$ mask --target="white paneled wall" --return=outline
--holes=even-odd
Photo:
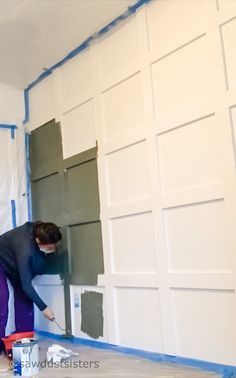
[[[155,54],[154,58],[159,59],[175,51],[200,35],[206,33],[206,28],[209,23],[209,14],[215,13],[216,9],[215,1],[203,1],[195,0],[187,1],[183,0],[173,1],[159,0],[147,7],[147,24],[149,35],[149,44],[150,50]]]
[[[65,159],[78,153],[94,147],[96,144],[96,136],[94,124],[95,120],[94,104],[93,97],[92,64],[91,62],[90,51],[86,51],[67,63],[56,73],[55,77],[58,78],[58,88],[59,92],[57,97],[58,101],[57,117],[61,123],[61,127],[63,143],[63,155]]]
[[[108,201],[110,205],[117,205],[136,200],[147,198],[150,192],[149,177],[146,149],[146,145],[145,141],[141,141],[141,142],[127,146],[122,149],[116,150],[106,155],[106,173],[108,177]]]
[[[221,145],[219,137],[219,126],[215,121],[215,116],[209,116],[170,131],[160,134],[157,138],[157,151],[159,151],[159,156],[161,175],[161,186],[163,194],[181,190],[187,189],[206,184],[214,184],[220,182],[221,172],[221,158],[220,160]],[[194,175],[192,174],[194,170]]]
[[[201,203],[192,204],[170,208],[164,211],[166,236],[167,252],[169,263],[169,271],[212,272],[225,271],[230,272],[232,265],[232,257],[228,248],[226,238],[226,230],[225,219],[226,217],[223,199]]]
[[[234,337],[232,333],[232,326],[235,320],[235,294],[233,291],[215,290],[206,290],[172,289],[173,307],[175,315],[175,322],[177,346],[178,354],[184,357],[196,358],[202,360],[215,361],[227,364],[232,364],[235,358]],[[222,345],[224,345],[224,355],[222,355]]]
[[[31,130],[40,126],[55,117],[56,109],[56,99],[53,95],[57,92],[54,86],[54,76],[52,75],[46,78],[40,82],[40,85],[36,86],[30,91],[29,102],[31,122]]]
[[[224,54],[225,59],[226,73],[226,78],[227,88],[231,89],[236,87],[236,71],[235,67],[236,61],[236,48],[232,40],[232,35],[235,34],[236,30],[236,19],[234,18],[222,24],[221,28]]]
[[[132,288],[120,287],[114,289],[116,326],[117,334],[117,343],[120,345],[125,345],[136,348],[156,351],[162,349],[162,338],[160,302],[158,289],[150,288]],[[153,331],[146,332],[147,327]]]
[[[102,104],[103,126],[103,139],[108,142],[122,134],[135,130],[140,130],[144,124],[144,118],[142,102],[142,85],[140,72],[105,91],[102,95]],[[129,101],[126,100],[128,96]]]
[[[90,100],[74,108],[63,114],[61,122],[62,126],[63,150],[63,157],[66,158],[70,157],[76,154],[78,150],[83,151],[88,149],[95,145],[95,139],[94,124],[93,115],[93,104],[92,100]]]
[[[147,212],[145,213],[134,214],[126,216],[110,219],[111,248],[112,258],[112,272],[117,273],[127,272],[129,274],[138,272],[155,273],[157,268],[155,253],[154,234],[153,217],[151,212]]]
[[[100,287],[105,296],[105,341],[112,343],[164,353],[235,365],[236,355],[235,343],[236,335],[236,256],[235,252],[236,180],[235,172],[236,152],[236,54],[234,39],[236,28],[236,2],[228,0],[159,0],[153,2],[99,40],[86,51],[54,72],[51,88],[54,92],[55,112],[49,115],[61,121],[64,157],[68,157],[94,146],[98,140],[98,161],[105,268],[105,275],[99,279]],[[81,337],[79,308],[75,308],[72,302],[74,334]],[[40,97],[31,99],[40,113]],[[32,128],[39,123],[40,115],[32,120]],[[73,292],[79,296],[81,288],[73,287]]]
[[[126,21],[117,34],[117,30],[113,31],[102,40],[99,44],[99,63],[101,83],[100,90],[105,90],[114,85],[118,84],[139,70],[140,53],[138,36],[137,31],[137,19],[133,17]]]

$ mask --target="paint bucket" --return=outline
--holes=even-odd
[[[24,338],[13,342],[13,350],[12,348],[13,356],[13,374],[16,376],[23,376],[27,377],[35,375],[39,373],[39,355],[38,340],[31,338]]]

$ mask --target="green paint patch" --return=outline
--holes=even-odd
[[[80,224],[69,228],[70,247],[71,249],[71,283],[74,285],[97,285],[98,274],[104,274],[103,253],[101,227],[100,222],[91,222],[93,223]]]
[[[81,331],[82,331],[94,339],[98,339],[100,336],[103,337],[103,325],[104,321],[103,314],[103,295],[104,294],[90,291],[86,291],[81,294],[81,317],[82,315]]]

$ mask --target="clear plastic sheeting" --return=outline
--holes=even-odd
[[[12,201],[14,201],[15,211],[14,217],[17,225],[20,225],[27,221],[27,205],[26,182],[25,155],[24,128],[20,123],[14,134],[14,140],[11,136],[11,129],[4,129],[0,128],[0,234],[1,234],[13,228],[13,210]],[[9,307],[12,315],[9,317],[6,330],[6,335],[15,330],[14,319],[13,292],[10,282],[9,285],[10,294]]]
[[[14,224],[19,225],[24,223],[27,219],[27,202],[26,183],[25,160],[24,131],[23,127],[21,124],[15,131],[15,136],[12,140],[11,133],[11,129],[4,129],[0,128],[0,184],[0,234],[1,234],[13,228]]]
[[[12,228],[12,219],[11,208],[11,204],[9,201],[5,200],[0,200],[0,220],[1,218],[0,227],[0,234],[1,234],[8,230]]]

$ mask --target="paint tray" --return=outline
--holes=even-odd
[[[15,333],[8,336],[4,338],[2,338],[2,340],[4,344],[7,356],[11,361],[12,357],[12,344],[13,342],[23,338],[33,338],[35,334],[32,330],[31,332]]]

